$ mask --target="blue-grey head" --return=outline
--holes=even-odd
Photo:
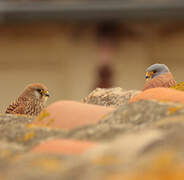
[[[154,64],[150,66],[146,69],[146,74],[145,78],[148,79],[152,79],[162,74],[168,73],[169,71],[168,67],[164,64]]]

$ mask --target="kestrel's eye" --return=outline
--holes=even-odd
[[[37,91],[41,94],[42,94],[42,90],[40,89],[36,89],[36,91]]]
[[[156,70],[154,70],[153,73],[156,73]]]

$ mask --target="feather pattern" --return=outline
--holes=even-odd
[[[168,88],[175,85],[176,83],[176,82],[173,76],[170,72],[163,74],[156,77],[147,81],[144,86],[143,91],[147,90],[147,89],[159,87],[164,87]]]
[[[37,89],[39,88],[43,90],[43,92],[46,92],[46,87],[40,84],[32,84],[28,86],[24,91],[18,98],[18,99],[8,106],[6,110],[6,113],[11,114],[22,114],[27,115],[36,116],[42,111],[45,106],[45,103],[47,99],[45,95],[40,95],[39,97],[38,94]]]

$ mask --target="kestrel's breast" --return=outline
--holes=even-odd
[[[168,88],[176,84],[176,82],[174,78],[171,73],[166,73],[164,74],[159,76],[147,81],[144,86],[143,91],[151,88],[161,87],[165,87]]]
[[[39,101],[31,101],[33,102],[28,102],[28,103],[25,108],[25,114],[27,114],[32,116],[36,116],[42,111],[44,107],[43,103],[42,103]]]

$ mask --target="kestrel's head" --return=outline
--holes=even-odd
[[[146,76],[145,77],[148,81],[148,79],[152,79],[162,74],[168,73],[169,71],[168,67],[164,64],[154,64],[150,66],[146,69]]]
[[[34,98],[32,99],[38,100],[43,102],[47,102],[46,101],[50,95],[46,86],[42,84],[38,83],[32,83],[34,84],[29,84],[24,90],[23,95],[29,97]]]

